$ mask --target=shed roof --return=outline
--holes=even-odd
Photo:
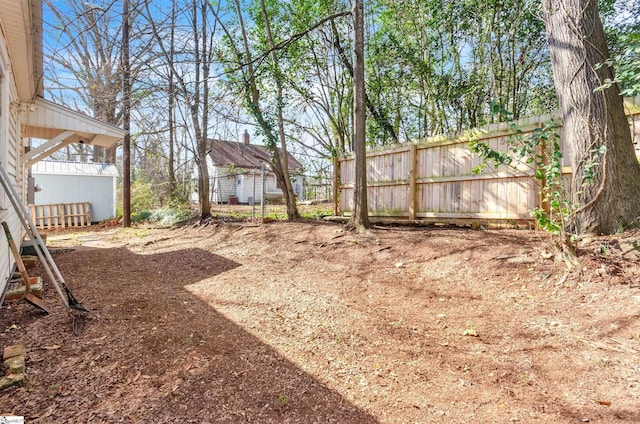
[[[115,165],[102,163],[87,163],[64,161],[55,161],[44,160],[35,163],[31,168],[33,174],[76,175],[101,176],[118,176],[119,174]]]
[[[234,166],[242,168],[260,168],[264,163],[269,163],[270,153],[265,146],[221,140],[209,140],[210,150],[209,155],[214,165],[219,166]],[[290,171],[302,168],[302,164],[289,153],[287,154]]]

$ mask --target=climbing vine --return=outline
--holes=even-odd
[[[480,173],[488,166],[495,166],[506,165],[518,170],[524,164],[533,171],[535,177],[540,183],[541,205],[530,211],[532,217],[534,217],[539,227],[552,234],[560,235],[565,240],[568,219],[577,208],[571,201],[566,188],[562,170],[562,160],[563,156],[559,140],[558,123],[553,119],[540,125],[531,132],[524,132],[517,125],[515,121],[509,118],[508,122],[510,133],[506,141],[507,147],[507,152],[495,150],[488,144],[477,139],[473,140],[469,143],[470,149],[482,158],[483,162],[474,169],[474,173]],[[593,173],[594,167],[598,164],[596,155],[585,168],[585,172]],[[493,113],[509,116],[508,112],[504,110],[498,105],[493,105]],[[592,176],[585,175],[585,182],[594,180]]]

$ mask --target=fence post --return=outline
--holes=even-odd
[[[539,187],[539,193],[538,200],[539,204],[535,207],[541,207],[545,212],[548,216],[550,213],[550,206],[549,202],[545,200],[545,195],[544,191],[546,187],[547,183],[546,178],[543,176],[536,185]],[[541,163],[545,166],[548,164],[547,147],[546,141],[542,138],[540,145],[540,153]],[[561,178],[563,178],[562,173],[561,174]],[[534,182],[536,179],[534,175]],[[542,124],[539,126],[542,127]]]
[[[408,204],[409,216],[409,220],[416,220],[417,216],[417,210],[416,212],[417,202],[417,148],[415,144],[411,142],[409,153],[409,193],[408,198],[409,206]]]
[[[338,199],[339,193],[338,186],[340,181],[339,176],[340,169],[339,164],[338,157],[334,157],[333,160],[333,215],[338,217],[339,211],[339,206]]]

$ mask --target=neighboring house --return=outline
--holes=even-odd
[[[116,214],[116,184],[119,173],[115,165],[111,164],[71,162],[43,160],[34,164],[31,169],[32,176],[40,190],[35,193],[34,205],[45,205],[79,203],[90,202],[90,214],[92,223],[114,218]]]
[[[26,205],[28,186],[27,172],[29,167],[70,143],[81,143],[106,147],[112,146],[124,137],[125,131],[43,99],[42,74],[42,0],[0,0],[0,164],[9,176],[10,182],[20,195],[19,201]],[[6,221],[15,240],[20,241],[25,234],[17,214],[4,191],[0,189],[0,221]],[[0,246],[0,304],[4,297],[9,279],[16,265],[5,239]],[[48,140],[32,150],[31,138]]]
[[[262,198],[262,183],[261,166],[265,165],[265,199],[279,199],[283,197],[283,193],[277,182],[275,173],[271,171],[269,163],[270,153],[264,146],[250,144],[250,135],[245,130],[242,143],[219,140],[210,140],[210,152],[207,159],[210,181],[210,198],[212,203],[260,203]],[[292,155],[288,153],[288,166],[294,192],[299,200],[303,200],[304,188],[304,181],[301,172],[303,167]]]

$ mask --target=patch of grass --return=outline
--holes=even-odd
[[[135,223],[139,223],[148,220],[151,215],[152,217],[153,211],[151,210],[141,210],[143,211],[136,212],[131,215],[131,221]]]
[[[285,405],[289,403],[290,401],[290,400],[286,395],[280,394],[279,393],[277,400],[278,403],[282,405]]]
[[[309,219],[317,220],[322,219],[327,216],[332,216],[333,214],[332,206],[329,204],[323,204],[325,205],[310,206],[302,207],[299,212],[302,218]]]
[[[230,217],[236,219],[250,219],[252,215],[252,207],[249,205],[212,205],[211,211],[212,215],[219,217]],[[317,220],[332,215],[332,204],[328,204],[316,205],[298,205],[298,212],[303,219]],[[265,218],[272,220],[287,220],[286,205],[265,205]],[[254,211],[256,220],[260,218],[261,209],[261,205],[256,205]]]
[[[179,222],[187,220],[191,218],[191,213],[187,209],[167,207],[165,208],[150,210],[144,210],[132,214],[132,222],[136,223],[147,222],[154,223],[162,227],[171,226]]]

